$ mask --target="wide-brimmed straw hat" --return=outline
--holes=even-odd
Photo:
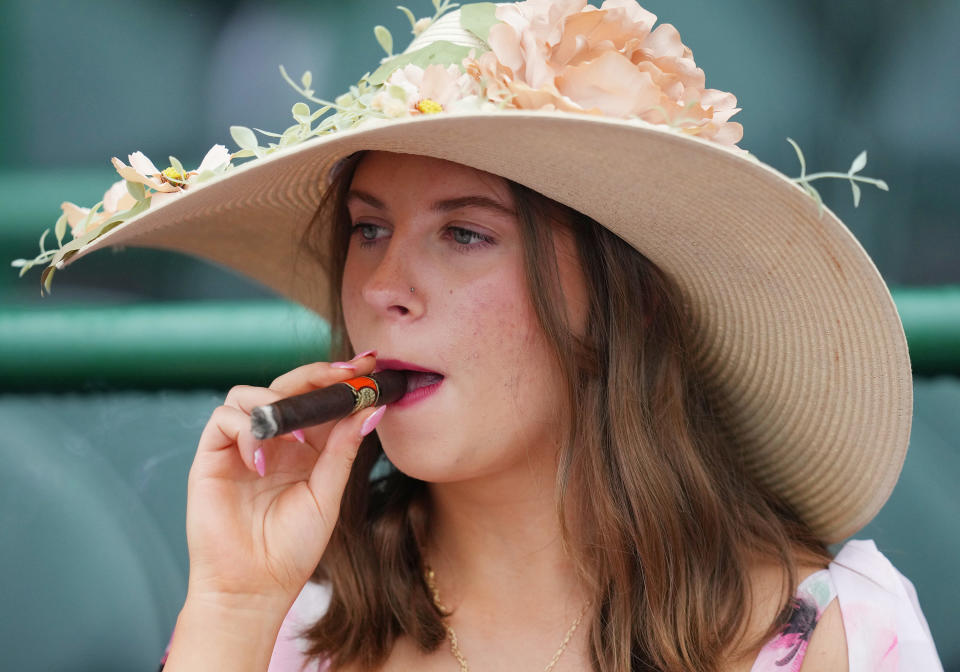
[[[54,231],[60,247],[17,265],[48,264],[42,279],[48,289],[54,272],[101,248],[116,246],[154,247],[189,253],[231,267],[326,316],[324,273],[314,259],[298,253],[303,231],[313,216],[334,164],[358,150],[379,150],[441,158],[511,179],[593,218],[642,252],[670,276],[682,292],[699,359],[715,403],[751,473],[786,499],[825,541],[839,541],[869,522],[892,492],[905,456],[912,414],[912,383],[906,341],[894,303],[874,264],[846,227],[821,202],[805,177],[790,179],[737,147],[742,128],[728,119],[738,110],[733,95],[705,88],[704,76],[675,30],[629,0],[607,0],[599,10],[580,0],[468,5],[449,12],[448,0],[434,0],[435,16],[419,20],[406,10],[416,38],[403,54],[392,56],[392,36],[379,26],[375,33],[389,56],[330,106],[314,98],[309,73],[290,83],[318,107],[299,102],[293,109],[295,124],[281,134],[259,136],[244,127],[230,129],[241,151],[214,146],[197,171],[186,171],[178,162],[161,172],[139,152],[114,163],[122,178],[91,211],[66,202]],[[858,199],[857,180],[866,158],[861,154],[847,174]]]

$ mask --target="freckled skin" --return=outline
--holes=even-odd
[[[380,357],[403,359],[446,375],[438,392],[409,408],[389,409],[377,429],[387,456],[397,468],[413,477],[433,482],[449,482],[506,474],[517,468],[529,468],[528,453],[552,462],[562,421],[554,404],[562,383],[528,297],[519,227],[515,218],[473,206],[446,213],[433,213],[429,206],[436,201],[474,195],[487,196],[512,209],[513,201],[506,183],[493,175],[437,159],[372,151],[359,165],[350,188],[371,194],[386,207],[382,209],[355,199],[350,202],[351,222],[369,224],[365,234],[378,236],[374,245],[361,248],[364,235],[354,230],[344,272],[342,298],[347,332],[355,349],[377,348]],[[574,325],[582,325],[585,290],[581,272],[566,237],[556,237],[565,294],[571,297]],[[492,237],[495,243],[465,252],[449,230],[452,225]]]

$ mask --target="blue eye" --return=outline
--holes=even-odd
[[[447,229],[450,233],[451,237],[457,245],[459,251],[465,252],[469,252],[492,245],[494,241],[492,237],[461,227],[451,226]]]
[[[493,238],[475,231],[461,227],[450,226],[444,231],[454,243],[457,252],[470,252],[493,245],[495,242]],[[363,248],[371,247],[381,239],[389,235],[385,227],[370,223],[358,222],[352,226],[351,236],[359,236],[359,245]]]
[[[357,223],[352,227],[351,234],[352,236],[360,235],[360,247],[368,247],[376,243],[379,238],[376,231],[385,228],[373,224],[365,223]]]

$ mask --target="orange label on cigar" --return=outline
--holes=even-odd
[[[354,390],[358,392],[364,387],[371,388],[374,392],[378,392],[378,386],[374,380],[366,376],[359,376],[342,382],[351,386]]]
[[[379,397],[379,387],[375,380],[366,376],[359,376],[343,382],[354,390],[355,398],[355,404],[353,412],[376,404]]]

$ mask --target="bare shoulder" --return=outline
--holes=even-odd
[[[801,667],[801,672],[848,672],[848,657],[846,636],[838,601],[834,599],[823,612],[814,630],[808,645],[806,656]]]
[[[722,668],[725,672],[751,672],[765,642],[762,638],[779,615],[782,608],[790,597],[787,593],[787,579],[785,567],[775,562],[758,562],[751,568],[749,580],[750,617],[744,625],[743,638],[738,645],[742,647],[728,653],[728,657]],[[819,670],[846,672],[846,644],[840,612],[834,600],[822,614],[808,644],[808,653],[802,668],[803,672],[815,672]],[[797,583],[803,582],[807,577],[825,568],[825,565],[811,564],[798,557]],[[834,666],[832,662],[835,658],[827,657],[830,652],[835,652],[843,664]],[[807,662],[811,658],[821,660],[821,663]]]
[[[809,640],[800,672],[848,672],[848,655],[846,635],[838,600],[834,598],[826,607],[817,621]],[[767,589],[767,599],[758,599],[762,619],[761,624],[768,624],[772,612],[771,607],[781,604],[786,595],[782,591],[773,589],[783,577],[782,570],[773,570],[768,567],[766,572],[761,572],[758,583],[762,590]],[[823,566],[812,564],[801,564],[798,568],[797,580],[799,584],[813,574],[823,569]],[[775,599],[769,599],[773,595],[777,595]]]

